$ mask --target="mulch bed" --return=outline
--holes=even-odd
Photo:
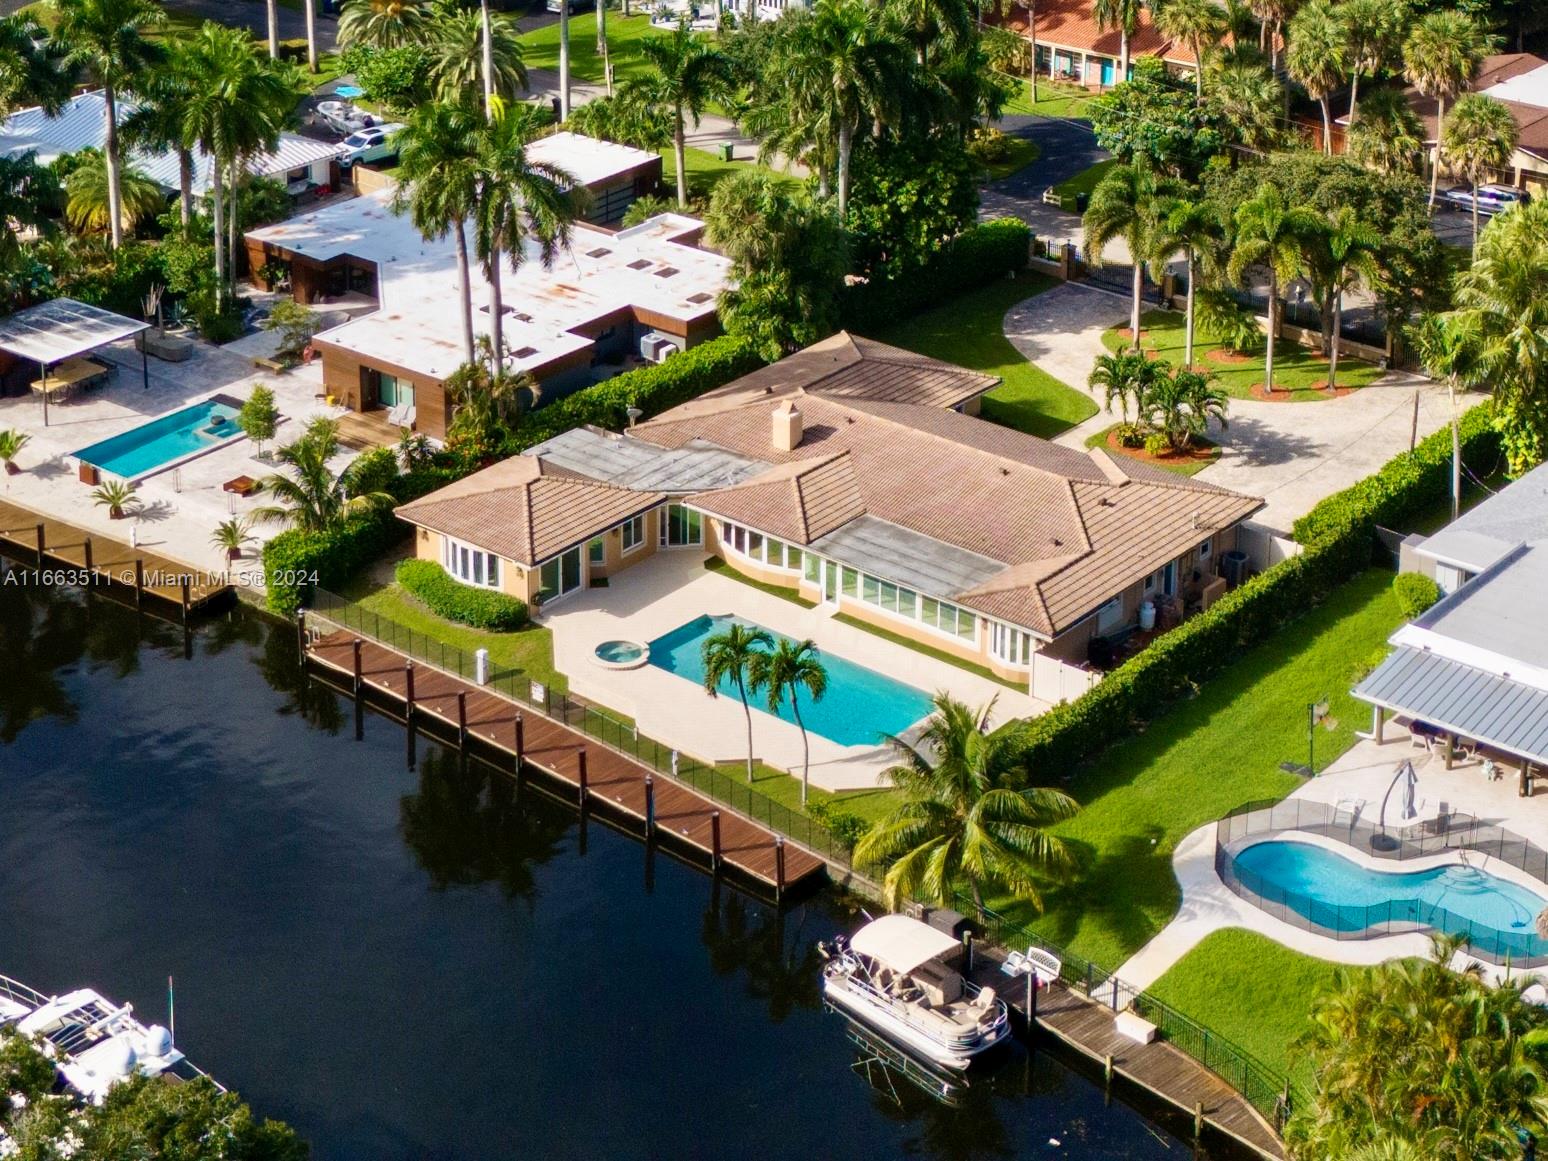
[[[1296,392],[1315,391],[1318,397],[1324,399],[1331,399],[1352,394],[1357,388],[1341,385],[1334,391],[1329,390],[1326,381],[1322,380],[1303,386],[1291,388],[1276,387],[1272,393],[1265,392],[1262,382],[1252,384],[1249,390],[1252,399],[1263,402],[1281,403],[1302,401],[1294,398]]]
[[[1223,348],[1217,348],[1206,352],[1205,358],[1213,363],[1232,365],[1245,364],[1256,360],[1255,356]]]
[[[1117,336],[1129,343],[1133,342],[1131,328],[1125,327],[1121,327],[1116,330]],[[1152,333],[1142,327],[1140,334],[1140,341],[1142,345],[1150,336]]]
[[[1180,453],[1170,452],[1163,455],[1153,455],[1145,449],[1124,447],[1118,441],[1116,432],[1108,432],[1104,445],[1110,452],[1164,467],[1184,463],[1212,462],[1218,454],[1218,445],[1206,439],[1196,439],[1188,451]]]

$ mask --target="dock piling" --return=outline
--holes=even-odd
[[[457,694],[458,726],[458,742],[460,748],[466,749],[468,740],[467,711],[467,695],[465,690],[459,690]]]
[[[39,569],[44,568],[46,547],[46,525],[40,521],[36,526],[36,544],[37,564]]]
[[[415,709],[415,668],[412,659],[405,662],[405,721],[412,721]]]
[[[721,812],[717,808],[711,812],[711,865],[712,871],[719,872],[721,864]]]
[[[587,751],[583,744],[577,749],[578,763],[579,797],[580,804],[585,807],[589,793],[588,780]]]
[[[1104,1061],[1104,1077],[1106,1084],[1110,1086],[1112,1082],[1114,1073],[1114,1059],[1113,1054],[1105,1054]]]
[[[518,709],[515,714],[514,725],[515,735],[515,766],[519,776],[524,759],[525,741],[524,721],[522,712]]]
[[[358,699],[361,694],[363,686],[362,673],[362,654],[363,642],[361,638],[357,636],[352,640],[353,668],[353,695]]]
[[[785,860],[784,837],[777,833],[774,838],[775,849],[776,899],[782,897],[784,888],[785,874]]]
[[[296,615],[297,640],[298,652],[298,664],[304,669],[306,664],[307,652],[307,636],[305,611],[298,609]]]
[[[1194,1112],[1193,1122],[1195,1139],[1197,1140],[1202,1137],[1204,1122],[1204,1107],[1202,1102],[1196,1102]]]
[[[87,575],[88,585],[94,582],[93,553],[92,539],[88,535],[83,541],[84,568]]]
[[[134,576],[135,592],[135,605],[138,612],[143,606],[144,582],[144,559],[138,556],[135,560]]]
[[[1028,1015],[1028,1028],[1029,1036],[1035,1027],[1037,1016],[1037,974],[1029,966],[1026,974],[1027,986],[1026,1006]]]
[[[655,824],[655,808],[653,775],[647,773],[644,778],[645,808],[646,815],[645,819],[646,837],[648,841],[654,838]]]
[[[190,595],[190,580],[188,574],[183,574],[180,579],[180,596],[182,621],[185,626],[188,622],[191,604]]]

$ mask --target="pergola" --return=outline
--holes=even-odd
[[[68,298],[59,298],[26,308],[0,320],[0,350],[37,364],[40,369],[45,427],[49,421],[50,369],[112,343],[149,329],[149,324]],[[142,384],[148,390],[148,358],[142,347]]]

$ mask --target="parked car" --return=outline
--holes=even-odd
[[[359,130],[346,138],[336,148],[340,165],[346,169],[358,162],[371,162],[395,156],[397,149],[393,136],[405,126],[399,123],[389,123]]]
[[[1477,188],[1477,207],[1480,213],[1489,215],[1498,214],[1530,200],[1530,195],[1525,191],[1510,186],[1488,185]],[[1463,209],[1472,210],[1474,202],[1474,191],[1468,186],[1456,186],[1441,192],[1440,198],[1448,204]]]

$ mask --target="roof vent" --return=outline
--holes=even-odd
[[[792,400],[787,399],[775,408],[772,414],[772,446],[779,451],[790,452],[800,445],[803,437],[803,416]]]
[[[1008,467],[1000,466],[1000,474],[1003,476],[1009,476],[1010,473]]]
[[[698,292],[688,297],[687,301],[695,305],[699,305],[712,301],[713,295],[705,292]]]
[[[676,267],[666,266],[655,271],[654,275],[659,278],[669,278],[674,276],[680,272]]]
[[[523,359],[527,358],[537,353],[537,348],[529,346],[523,346],[512,352],[514,358]]]
[[[1052,542],[1055,547],[1062,547],[1063,542],[1059,537],[1054,537]]]
[[[601,258],[612,254],[612,249],[605,247],[599,247],[586,252],[587,256],[593,258]]]
[[[628,268],[635,270],[642,270],[648,268],[652,263],[649,259],[640,258],[628,263]]]

